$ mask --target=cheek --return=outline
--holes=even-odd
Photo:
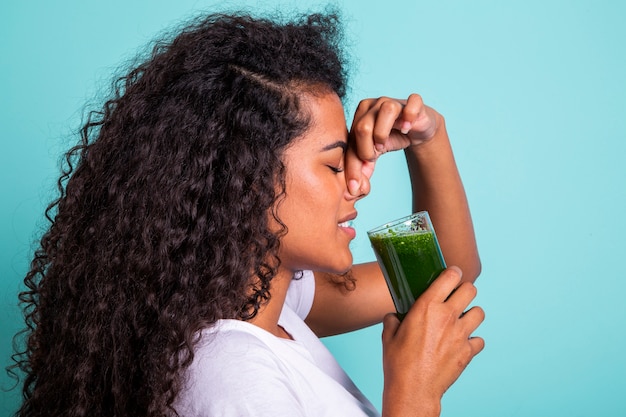
[[[286,200],[289,200],[289,204],[300,208],[300,210],[315,210],[316,206],[323,202],[323,196],[329,193],[329,189],[322,179],[321,173],[316,172],[310,168],[303,168],[297,171],[294,175],[288,176],[286,184]]]
[[[320,187],[318,183],[307,182],[303,182],[294,187],[288,187],[287,192],[288,193],[279,211],[279,216],[288,228],[290,237],[296,241],[289,239],[291,243],[300,242],[299,244],[307,244],[307,242],[327,236],[331,231],[330,229],[335,225],[336,217],[336,198],[331,194],[334,192],[325,187]]]
[[[290,228],[307,228],[310,224],[319,229],[324,228],[325,232],[329,232],[326,223],[330,226],[335,221],[346,189],[345,178],[340,174],[333,174],[323,161],[300,159],[296,165],[292,159],[287,166],[286,187],[286,196],[280,207],[281,220]],[[315,230],[309,230],[309,233],[315,233]]]
[[[310,219],[312,219],[313,223],[326,220],[329,216],[334,217],[339,207],[342,196],[343,194],[333,177],[329,180],[323,181],[315,181],[303,182],[299,188],[297,204],[300,206],[299,210]]]
[[[290,178],[287,183],[285,193],[285,197],[279,206],[278,213],[280,219],[291,230],[297,227],[302,227],[302,225],[307,223],[315,211],[317,203],[314,198],[314,190],[309,182],[298,178]]]

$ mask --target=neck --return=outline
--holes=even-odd
[[[277,337],[291,339],[291,337],[278,323],[280,315],[282,311],[289,285],[293,276],[293,272],[282,270],[271,280],[270,295],[270,299],[267,304],[263,305],[259,310],[256,316],[252,319],[249,322],[273,334]]]

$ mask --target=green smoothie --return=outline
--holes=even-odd
[[[369,234],[369,238],[387,282],[399,317],[402,319],[416,299],[421,295],[435,278],[444,270],[446,266],[433,230],[410,230],[396,232],[392,229],[383,229]]]

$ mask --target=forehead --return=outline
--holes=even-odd
[[[347,143],[347,128],[343,106],[338,96],[334,93],[327,93],[320,95],[315,95],[307,94],[303,95],[301,103],[305,111],[307,111],[310,121],[308,129],[296,142],[301,145],[322,150],[338,142],[343,142]]]

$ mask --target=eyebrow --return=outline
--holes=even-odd
[[[329,151],[337,148],[341,148],[345,154],[348,147],[348,146],[347,142],[339,140],[335,142],[327,145],[322,148],[321,151]]]

